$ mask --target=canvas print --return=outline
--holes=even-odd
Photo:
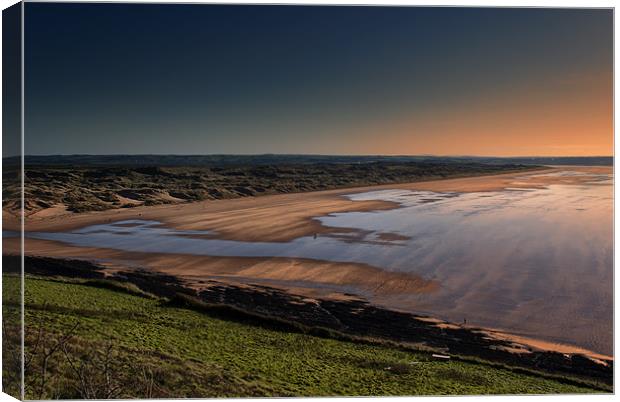
[[[84,3],[24,2],[3,11],[3,391],[20,399],[94,399],[613,393],[613,9],[520,8]]]

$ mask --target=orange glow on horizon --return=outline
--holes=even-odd
[[[613,155],[613,106],[612,73],[608,71],[574,77],[565,77],[544,87],[521,88],[509,93],[497,93],[490,96],[483,96],[466,104],[448,105],[425,114],[415,114],[392,121],[379,123],[356,131],[360,153],[389,154],[411,154],[498,156],[606,156]]]

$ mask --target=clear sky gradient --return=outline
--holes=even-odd
[[[612,10],[554,9],[250,6],[122,4],[63,4],[25,3],[25,146],[27,154],[147,154],[281,153],[330,154],[412,154],[514,156],[612,155],[613,138],[612,111],[613,89]]]

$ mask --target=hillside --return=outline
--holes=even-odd
[[[73,283],[69,279],[28,277],[26,281],[26,399],[65,398],[92,398],[272,396],[383,395],[406,395],[550,393],[601,392],[604,388],[576,380],[503,368],[480,361],[444,360],[433,358],[431,352],[417,351],[386,343],[336,339],[280,329],[270,324],[258,325],[177,306],[165,299],[155,297],[126,284],[102,287],[99,282]],[[3,282],[5,295],[17,287],[18,277],[4,275]],[[16,333],[5,327],[5,338],[9,341]]]

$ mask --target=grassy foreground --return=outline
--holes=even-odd
[[[455,361],[438,361],[425,352],[414,352],[387,346],[363,344],[279,331],[215,318],[192,310],[169,307],[162,300],[116,290],[99,288],[55,280],[30,277],[26,279],[26,399],[67,398],[192,397],[257,396],[394,395],[572,393],[598,392],[586,386],[566,384],[555,380],[471,362]],[[14,287],[19,278],[4,275],[3,289]]]

